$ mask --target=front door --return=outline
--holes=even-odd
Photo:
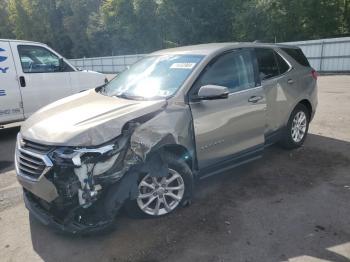
[[[266,102],[264,93],[257,78],[256,67],[254,61],[254,57],[250,50],[237,50],[222,54],[210,63],[196,82],[193,87],[190,93],[195,95],[201,86],[208,85],[218,85],[227,87],[230,93],[227,99],[199,101],[201,102],[190,102],[191,112],[192,110],[196,141],[197,155],[199,168],[202,169],[214,164],[226,161],[239,153],[260,148],[264,145],[264,137]]]
[[[12,50],[13,50],[20,83],[25,117],[27,117],[42,107],[57,100],[68,96],[72,94],[69,71],[73,71],[70,67],[66,65],[61,68],[59,56],[44,46],[32,44],[18,44],[14,42]]]

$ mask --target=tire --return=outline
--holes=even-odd
[[[191,170],[185,162],[175,155],[167,152],[165,152],[162,158],[167,163],[169,170],[169,175],[166,177],[153,177],[149,174],[145,174],[141,176],[138,182],[139,194],[138,198],[134,200],[128,200],[126,203],[125,208],[129,216],[136,218],[154,218],[167,215],[175,211],[178,207],[186,205],[190,200],[192,196],[193,186],[193,176]],[[166,183],[163,179],[170,181],[170,178],[177,177],[178,174],[180,177],[169,183],[168,187],[163,187]],[[149,202],[154,196],[155,198],[149,205],[148,207],[142,210],[141,206]],[[165,188],[180,188],[183,181],[183,190],[176,190],[170,191]],[[169,196],[171,192],[180,199],[176,200]],[[159,212],[156,212],[156,206],[160,200]],[[154,189],[150,188],[143,183],[140,182],[145,182],[149,185],[153,185]],[[148,198],[141,198],[141,196],[147,196],[151,196]],[[165,204],[166,202],[168,204],[167,209]],[[154,195],[156,190],[158,195]],[[158,181],[155,183],[154,178]],[[143,190],[149,190],[146,192]]]
[[[280,143],[284,148],[289,149],[293,149],[298,148],[302,146],[307,136],[308,130],[309,130],[310,114],[309,110],[302,104],[298,104],[294,109],[291,114],[286,127],[284,130]],[[306,120],[299,123],[297,120],[302,120],[304,116]]]

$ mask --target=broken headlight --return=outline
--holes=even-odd
[[[97,147],[78,147],[74,148],[70,147],[65,147],[57,148],[53,153],[52,151],[51,157],[55,164],[59,166],[70,166],[76,169],[81,169],[85,172],[89,174],[95,175],[99,175],[104,173],[111,169],[114,164],[117,160],[121,152],[125,147],[127,143],[127,137],[121,136],[116,139],[104,145]]]

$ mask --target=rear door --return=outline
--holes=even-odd
[[[21,97],[18,83],[16,70],[12,55],[11,48],[9,42],[5,41],[0,41],[0,123],[5,123],[24,120],[23,111],[21,104]]]
[[[71,89],[69,72],[74,71],[70,66],[66,64],[62,67],[60,66],[59,55],[47,47],[39,44],[31,44],[12,42],[12,48],[18,73],[23,103],[25,117],[27,117],[42,107],[61,98],[69,96],[73,93]]]
[[[278,53],[274,49],[262,47],[264,48],[256,48],[255,52],[257,59],[259,71],[259,74],[264,91],[266,95],[267,107],[266,118],[267,120],[265,133],[268,135],[272,134],[284,126],[285,121],[288,117],[287,114],[291,105],[287,104],[292,100],[288,99],[290,91],[297,83],[298,79],[291,70],[292,68],[290,64]]]
[[[200,87],[208,84],[224,86],[228,88],[230,93],[228,99],[210,100],[195,102],[190,102],[190,105],[193,117],[198,163],[201,170],[214,164],[231,160],[240,153],[259,152],[264,144],[265,112],[266,107],[265,96],[263,90],[258,81],[254,57],[251,50],[246,50],[237,50],[222,54],[209,64],[190,91],[190,97],[197,94]]]

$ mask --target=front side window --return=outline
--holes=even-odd
[[[274,50],[267,48],[256,48],[255,51],[258,63],[259,71],[259,75],[261,80],[266,80],[274,77],[279,75],[279,69],[276,62]]]
[[[65,65],[60,65],[60,61],[59,57],[54,54],[47,49],[43,47],[37,46],[21,45],[18,46],[18,50],[22,67],[24,73],[47,73],[68,71],[72,71],[68,65],[64,64]]]
[[[173,95],[182,85],[192,72],[197,65],[202,60],[203,56],[197,55],[160,55],[158,56],[149,56],[144,58],[135,64],[129,69],[123,72],[102,88],[100,92],[105,95],[110,96],[115,96],[128,99],[143,100],[163,99]]]
[[[208,85],[217,85],[227,87],[231,93],[255,87],[254,68],[252,59],[250,51],[234,51],[229,53],[224,54],[219,57],[212,63],[208,65],[204,72],[197,81],[195,85],[195,90],[199,91],[198,90],[201,86]]]

